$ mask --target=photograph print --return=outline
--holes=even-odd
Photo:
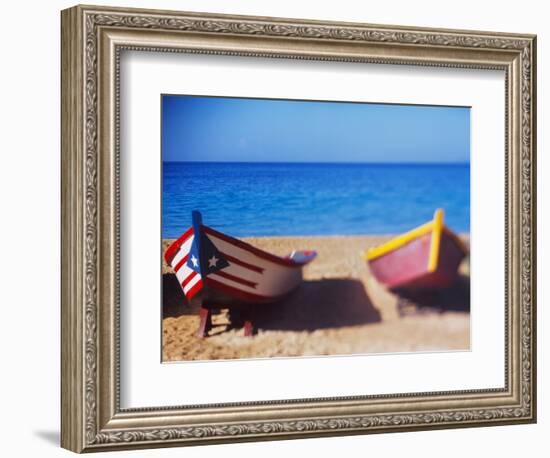
[[[466,351],[470,349],[470,107],[252,98],[167,94],[161,95],[162,193],[162,362],[255,358],[328,356],[409,352]]]

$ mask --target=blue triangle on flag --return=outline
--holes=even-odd
[[[229,262],[224,257],[205,233],[200,212],[195,210],[192,213],[194,236],[187,263],[187,266],[204,277],[205,276],[214,273],[229,266]]]
[[[223,256],[213,243],[203,231],[201,231],[200,242],[200,258],[201,273],[205,276],[216,272],[229,266],[229,263]]]

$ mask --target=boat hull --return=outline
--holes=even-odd
[[[302,268],[315,257],[315,252],[296,252],[285,258],[276,256],[214,230],[203,225],[200,230],[202,234],[215,248],[219,258],[223,258],[227,266],[212,273],[202,274],[193,271],[189,264],[189,259],[196,231],[191,228],[167,249],[165,258],[174,271],[188,301],[210,307],[238,307],[279,301],[296,289],[302,282]]]
[[[296,289],[302,281],[302,268],[316,257],[316,251],[295,251],[285,257],[279,257],[203,225],[200,212],[192,211],[193,226],[169,246],[164,255],[166,263],[172,267],[189,303],[199,306],[200,323],[197,332],[198,337],[206,337],[212,327],[211,309],[235,309],[243,322],[245,337],[255,334],[253,319],[257,305],[279,301]]]
[[[254,307],[264,304],[274,303],[282,300],[293,292],[299,285],[297,285],[285,294],[278,296],[263,297],[250,295],[247,293],[237,290],[228,290],[224,284],[219,283],[215,283],[207,278],[204,283],[199,292],[187,301],[192,305],[216,309],[238,309],[249,310],[251,306]]]
[[[441,233],[439,242],[439,252],[435,269],[431,270],[429,267],[434,233],[430,232],[417,237],[404,245],[384,255],[369,261],[369,268],[377,280],[392,290],[409,290],[442,289],[451,286],[457,278],[459,265],[465,256],[464,248],[455,235],[444,227]]]

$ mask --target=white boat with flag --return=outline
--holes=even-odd
[[[164,255],[167,264],[172,267],[188,301],[200,305],[200,323],[198,333],[200,337],[206,336],[212,327],[211,314],[212,309],[229,308],[239,309],[245,317],[244,323],[245,335],[250,335],[254,332],[253,323],[254,308],[263,303],[270,303],[279,301],[296,289],[302,282],[302,268],[316,257],[316,251],[294,251],[285,257],[280,257],[260,249],[202,224],[202,217],[199,211],[192,211],[192,226],[168,247]]]

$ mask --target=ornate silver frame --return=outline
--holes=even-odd
[[[62,11],[62,404],[61,445],[75,452],[306,437],[534,422],[536,418],[536,283],[536,235],[535,88],[536,36],[526,35],[282,19],[84,6],[78,6]],[[506,341],[505,388],[497,389],[295,400],[249,403],[122,410],[119,405],[118,342],[118,123],[119,57],[122,49],[162,52],[183,52],[319,60],[505,70],[506,77],[506,190],[505,252],[506,256]]]

